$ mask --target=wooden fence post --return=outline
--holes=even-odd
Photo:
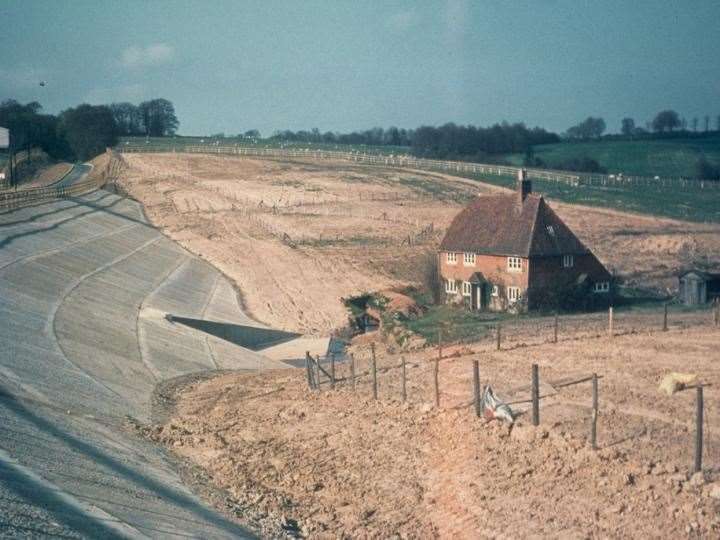
[[[439,359],[436,359],[434,363],[434,381],[435,401],[436,407],[440,407],[440,402],[439,379]]]
[[[473,360],[473,384],[474,402],[475,412],[477,417],[481,417],[482,413],[481,408],[480,383],[479,374],[479,360]]]
[[[496,327],[496,350],[500,351],[501,347],[501,325],[499,322]]]
[[[404,403],[407,399],[406,382],[406,361],[404,355],[401,359],[401,366],[402,388],[402,400]]]
[[[720,298],[716,298],[714,302],[715,306],[714,313],[714,324],[716,327],[720,326]]]
[[[591,431],[591,446],[593,450],[597,450],[597,430],[598,408],[598,378],[596,373],[593,373],[592,380],[592,408]]]
[[[538,426],[539,424],[539,372],[537,364],[532,364],[532,386],[531,390],[532,408],[532,422],[534,426]]]
[[[313,390],[314,386],[311,368],[311,363],[312,359],[311,359],[309,351],[306,351],[305,359],[305,363],[307,375],[308,387]]]
[[[668,304],[666,301],[664,304],[663,321],[662,331],[667,331],[668,329]]]
[[[698,385],[696,389],[696,421],[695,448],[694,471],[699,473],[702,469],[703,439],[703,416],[704,414],[703,389],[702,385]]]
[[[331,389],[334,389],[336,380],[335,373],[335,353],[331,353],[331,378],[330,376],[331,382]]]
[[[350,370],[351,374],[350,375],[352,387],[352,390],[355,391],[356,389],[355,363],[354,354],[350,353]]]
[[[438,358],[441,359],[442,357],[442,331],[440,330],[438,330]]]
[[[557,312],[555,312],[554,321],[553,343],[557,343],[558,341],[558,335],[559,317]]]
[[[318,391],[321,391],[321,376],[320,359],[319,355],[316,355],[315,363],[316,369],[316,387]]]
[[[373,399],[376,400],[378,399],[377,376],[376,356],[375,349],[375,344],[371,343],[372,358],[371,367],[372,371],[373,387]]]
[[[614,330],[613,311],[613,306],[610,306],[608,312],[608,334],[610,338],[612,338],[614,334]]]

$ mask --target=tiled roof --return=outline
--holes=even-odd
[[[465,251],[486,254],[527,257],[534,256],[557,256],[567,254],[584,254],[590,252],[547,204],[541,196],[536,194],[528,194],[521,205],[518,193],[504,195],[480,196],[459,213],[452,222],[440,246],[440,251]]]

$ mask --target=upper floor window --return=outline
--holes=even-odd
[[[507,267],[509,272],[522,272],[522,259],[519,257],[508,257],[507,262]]]
[[[446,293],[450,293],[455,294],[458,290],[457,286],[457,282],[451,279],[446,281],[445,285],[445,289]]]
[[[474,266],[475,264],[475,260],[476,258],[475,253],[471,253],[465,252],[464,255],[464,266]]]
[[[446,260],[447,264],[452,265],[457,263],[457,254],[453,252],[448,252],[446,255]]]
[[[562,266],[565,268],[569,268],[574,266],[574,256],[572,255],[563,255],[562,262]]]
[[[471,283],[464,281],[462,285],[462,295],[465,296],[469,296],[471,295],[472,287]]]

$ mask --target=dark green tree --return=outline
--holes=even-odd
[[[634,118],[627,117],[622,119],[621,124],[621,134],[628,136],[632,136],[635,132],[636,128]]]
[[[142,122],[143,132],[148,135],[160,137],[174,135],[179,125],[179,122],[176,116],[173,104],[165,99],[159,98],[144,102],[138,106]]]
[[[673,110],[665,110],[658,113],[652,122],[652,127],[653,131],[661,133],[668,131],[671,132],[675,129],[681,126],[681,121],[677,112]]]
[[[606,124],[603,118],[588,117],[588,118],[576,125],[568,129],[566,133],[566,137],[573,139],[592,139],[601,137],[606,128]]]
[[[117,142],[118,131],[113,114],[109,107],[104,105],[96,106],[83,104],[77,107],[68,109],[60,113],[60,120],[58,128],[59,132],[66,140],[75,158],[86,161],[104,152],[107,147],[114,146]]]

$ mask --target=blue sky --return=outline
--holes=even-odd
[[[161,96],[174,102],[183,134],[235,133],[256,127],[266,135],[276,129],[356,130],[378,125],[407,127],[448,122],[485,125],[504,120],[521,121],[561,132],[589,115],[604,116],[611,131],[618,131],[621,117],[632,116],[641,125],[662,108],[674,108],[687,118],[720,115],[720,2],[693,0],[664,1],[558,0],[509,1],[260,1],[4,0],[0,5],[0,99],[39,100],[50,113],[84,102],[138,101]]]

